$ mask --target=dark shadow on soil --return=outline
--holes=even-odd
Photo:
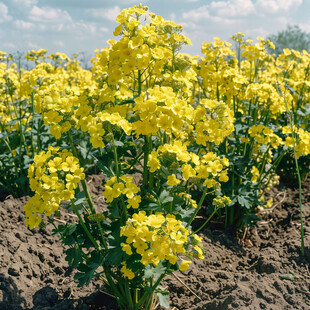
[[[33,306],[30,310],[42,310],[40,309],[49,310],[84,310],[86,309],[115,310],[119,309],[116,300],[112,297],[108,295],[103,292],[97,292],[85,297],[80,298],[76,299],[69,296],[71,293],[69,289],[64,295],[62,299],[55,289],[49,286],[46,286],[36,292],[33,296]]]
[[[3,310],[19,310],[23,309],[24,306],[25,308],[26,303],[25,299],[20,296],[18,287],[17,286],[12,278],[8,277],[1,273],[0,276],[0,291],[2,294],[0,302],[0,309]]]

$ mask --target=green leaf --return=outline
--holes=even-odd
[[[237,201],[238,199],[238,203],[242,206],[248,208],[246,209],[250,209],[252,206],[248,199],[246,199],[246,196],[238,196]]]
[[[110,177],[114,176],[114,173],[112,169],[111,168],[111,167],[106,166],[102,161],[98,160],[95,163],[102,172],[108,176],[106,177]]]
[[[120,216],[119,208],[117,204],[115,203],[113,203],[115,200],[109,205],[110,215],[110,217],[119,218]]]
[[[104,260],[105,265],[109,266],[116,265],[120,265],[124,258],[125,253],[123,252],[121,247],[117,247],[109,249],[108,253],[105,258],[105,262]]]
[[[248,227],[253,227],[256,222],[259,221],[260,221],[260,219],[257,215],[249,213],[250,214],[245,214],[244,217],[244,225]]]
[[[65,260],[68,261],[69,265],[70,265],[74,268],[76,268],[82,260],[82,255],[80,250],[77,245],[74,247],[67,250],[66,251],[66,256]]]
[[[161,204],[165,204],[170,202],[173,201],[173,198],[168,191],[164,190],[163,190],[160,195],[159,198],[159,202],[160,200]]]
[[[165,269],[166,269],[163,265],[161,261],[155,268],[150,265],[148,265],[145,269],[144,278],[146,279],[150,279],[152,278],[157,279],[161,274],[165,273]]]
[[[116,141],[113,143],[117,146],[121,146],[120,147],[124,146],[124,143],[120,141]]]
[[[158,300],[160,305],[161,306],[167,309],[171,308],[170,307],[169,300],[169,295],[168,291],[167,294],[162,294],[165,292],[160,292],[162,293],[157,293]]]
[[[102,265],[102,262],[101,255],[95,251],[91,253],[91,259],[92,263],[89,266],[85,264],[79,264],[77,268],[80,272],[76,273],[76,274],[73,279],[77,279],[79,282],[78,286],[80,287],[84,285],[88,286],[91,280],[94,276],[95,271],[99,268],[98,267]]]

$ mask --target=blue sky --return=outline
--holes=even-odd
[[[297,24],[305,31],[310,32],[310,0],[160,0],[148,0],[144,1],[124,0],[115,1],[111,0],[0,0],[0,50],[7,52],[26,51],[32,49],[44,48],[51,52],[61,51],[70,56],[75,52],[86,52],[91,55],[95,49],[107,46],[106,40],[113,38],[113,32],[116,25],[115,18],[121,10],[141,2],[149,7],[150,11],[162,16],[167,19],[183,25],[184,34],[192,40],[193,46],[187,48],[183,51],[193,55],[200,54],[201,45],[203,41],[210,41],[213,37],[218,36],[227,41],[235,32],[241,31],[249,38],[255,38],[259,35],[265,37],[286,28],[287,24]]]

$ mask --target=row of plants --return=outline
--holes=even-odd
[[[309,169],[307,161],[310,150],[309,118],[310,54],[286,49],[277,58],[266,52],[274,47],[273,43],[260,37],[257,43],[244,39],[244,34],[238,33],[232,37],[235,46],[218,38],[202,45],[202,57],[181,53],[182,46],[192,42],[182,34],[182,27],[148,11],[147,7],[140,5],[122,11],[116,19],[115,40],[108,40],[108,47],[96,51],[91,71],[82,69],[76,61],[59,52],[46,58],[47,50],[31,51],[26,57],[35,64],[32,70],[18,70],[16,65],[9,65],[5,53],[1,53],[0,74],[0,186],[3,196],[8,194],[21,195],[34,193],[25,206],[26,224],[30,229],[50,223],[66,247],[67,262],[78,270],[75,276],[81,286],[90,282],[93,277],[101,277],[107,291],[115,296],[120,307],[124,309],[152,309],[158,300],[161,305],[168,307],[168,292],[159,285],[165,276],[175,271],[188,269],[194,258],[203,259],[202,239],[197,235],[214,215],[226,226],[237,228],[254,224],[257,219],[257,209],[272,206],[272,201],[264,199],[264,192],[279,182],[280,175],[300,182]],[[94,205],[85,180],[85,173],[105,173],[103,197],[107,206],[102,210]],[[54,218],[60,215],[60,205],[77,216],[77,222],[58,225]],[[192,222],[203,207],[205,222],[197,229],[193,231]],[[293,168],[296,164],[302,167],[302,174]]]

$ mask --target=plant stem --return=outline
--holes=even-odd
[[[144,137],[145,141],[144,146],[144,155],[143,172],[143,187],[142,189],[145,193],[145,191],[148,186],[148,168],[147,166],[149,154],[149,148],[148,137],[146,136]]]
[[[114,155],[115,167],[117,182],[120,182],[120,177],[119,164],[117,152],[117,148],[115,144],[114,136],[112,133],[113,154]],[[126,222],[128,217],[127,216],[127,209],[124,200],[123,195],[121,195],[122,208],[121,212],[122,216],[123,214],[124,222]]]
[[[104,246],[106,251],[108,251],[108,247],[104,236],[102,227],[100,222],[98,220],[97,223],[100,233],[102,240]]]
[[[199,211],[205,198],[207,194],[208,189],[206,186],[205,189],[200,200],[198,205],[195,211],[192,215],[189,221],[186,226],[187,227],[189,227],[192,222]]]
[[[129,303],[130,308],[133,309],[134,309],[134,303],[131,295],[131,291],[129,286],[128,279],[125,279],[125,290],[127,299]]]
[[[154,285],[153,284],[150,290],[152,293],[152,294],[147,293],[149,292],[145,292],[142,297],[137,304],[137,309],[139,309],[142,304],[146,301],[147,297],[150,297],[151,294],[151,296],[151,299],[155,290],[158,286],[162,280],[166,275],[166,272],[160,275],[160,276],[157,280]],[[166,269],[167,270],[169,270],[170,266],[170,263],[168,263]]]
[[[118,159],[117,152],[117,147],[116,147],[113,133],[112,132],[112,137],[113,153],[114,157],[115,169],[117,180],[118,183],[119,181],[120,174],[119,171]]]
[[[214,209],[214,210],[207,220],[206,220],[202,226],[194,232],[191,234],[196,234],[205,227],[205,225],[209,222],[216,212],[217,210],[216,206]]]
[[[80,223],[84,230],[87,235],[91,241],[98,252],[102,252],[102,250],[93,237],[86,226],[73,200],[71,198],[71,203],[74,211],[79,219]]]
[[[287,102],[285,99],[286,106],[286,110],[289,115],[290,127],[291,127],[293,142],[294,142],[293,147],[295,163],[297,176],[298,177],[299,191],[299,206],[300,212],[301,232],[301,251],[303,257],[304,255],[304,234],[303,223],[302,204],[302,197],[301,180],[298,162],[296,152],[296,136],[294,128],[294,119],[292,113],[289,111]]]
[[[302,195],[301,180],[299,168],[298,162],[296,154],[295,145],[294,148],[294,156],[296,168],[297,178],[298,176],[299,194],[299,204],[300,214],[301,232],[301,253],[303,257],[304,255],[304,235],[303,222],[302,205]]]
[[[81,182],[85,196],[87,200],[89,206],[92,213],[93,214],[97,213],[96,212],[92,202],[92,200],[89,193],[85,180],[81,180]],[[68,135],[70,143],[71,148],[74,156],[77,158],[78,158],[78,155],[75,147],[73,141],[70,131],[68,131]]]

